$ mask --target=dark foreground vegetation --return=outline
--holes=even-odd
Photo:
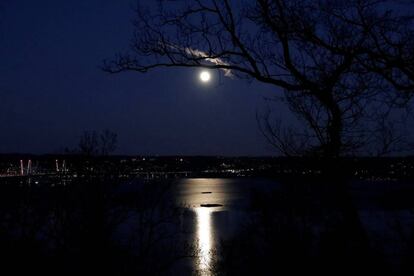
[[[137,184],[136,188],[126,185],[122,186],[116,180],[108,178],[97,178],[92,176],[78,181],[74,181],[68,185],[32,185],[15,183],[1,186],[0,229],[0,241],[2,268],[11,271],[15,275],[24,275],[21,273],[42,273],[39,275],[77,275],[87,273],[98,273],[106,275],[160,275],[169,270],[176,260],[186,257],[187,251],[185,244],[179,242],[180,236],[176,229],[178,213],[178,208],[173,208],[166,195],[167,187],[165,183]]]
[[[3,271],[11,271],[13,275],[40,273],[40,275],[73,275],[89,273],[108,275],[188,275],[205,273],[191,269],[191,263],[197,258],[198,250],[188,239],[188,235],[192,230],[182,226],[182,218],[189,211],[184,206],[176,206],[171,193],[174,180],[145,180],[134,177],[120,178],[112,171],[108,174],[96,170],[67,182],[64,177],[36,184],[27,177],[0,180],[0,252]],[[250,194],[249,219],[243,222],[231,238],[222,241],[217,249],[209,273],[215,275],[275,275],[281,273],[315,272],[325,275],[348,275],[352,273],[379,273],[412,275],[414,256],[414,225],[412,219],[414,207],[414,186],[411,180],[362,181],[334,170],[332,174],[314,175],[299,175],[279,178],[280,188],[270,192],[253,189]],[[365,205],[392,231],[386,231],[374,223],[366,223],[361,215]],[[405,217],[400,213],[409,214]]]
[[[366,225],[359,215],[357,207],[347,191],[341,191],[318,179],[312,179],[313,183],[309,183],[309,179],[302,178],[285,182],[282,189],[271,193],[257,193],[252,196],[254,215],[233,239],[222,242],[222,249],[217,270],[227,275],[275,275],[281,272],[290,274],[307,273],[316,273],[320,275],[347,275],[363,273],[386,275],[411,275],[412,271],[414,229],[412,224],[397,217],[398,201],[403,199],[403,192],[410,192],[410,199],[414,194],[412,188],[400,190],[398,196],[386,195],[382,192],[376,199],[380,202],[388,201],[389,205],[382,205],[381,210],[377,215],[384,216],[378,219],[393,225],[393,233],[384,233],[382,229],[375,229],[377,225]],[[414,204],[410,203],[402,208],[410,208],[411,212]],[[411,226],[408,232],[403,231],[407,224]],[[374,235],[371,228],[377,231]],[[389,211],[390,218],[385,215]]]

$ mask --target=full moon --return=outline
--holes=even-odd
[[[206,71],[202,71],[199,76],[201,81],[204,82],[209,82],[211,78],[211,77],[210,73]]]

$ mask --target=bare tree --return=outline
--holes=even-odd
[[[116,150],[117,144],[117,134],[107,129],[105,130],[103,130],[100,135],[100,144],[101,154],[105,156],[112,153]]]
[[[367,56],[360,60],[366,69],[376,73],[386,80],[389,84],[397,93],[390,95],[393,102],[404,105],[411,99],[414,94],[414,9],[414,2],[410,1],[377,1],[377,5],[385,9],[391,3],[394,7],[389,9],[380,17],[371,11],[364,13],[358,13],[358,16],[352,18],[348,17],[346,18],[354,27],[363,29],[369,34],[371,42],[369,47],[365,49]]]
[[[85,131],[80,138],[79,145],[79,152],[84,155],[91,156],[100,154],[104,156],[108,155],[112,153],[116,150],[117,144],[117,134],[107,129],[105,129],[98,134],[96,131]]]
[[[378,74],[364,61],[371,56],[367,50],[373,47],[372,35],[366,28],[356,24],[354,18],[363,18],[369,21],[371,28],[380,27],[380,21],[389,14],[387,10],[378,8],[378,1],[368,0],[334,1],[288,0],[224,1],[212,0],[195,0],[191,1],[159,1],[156,9],[138,7],[136,11],[135,30],[129,53],[118,55],[115,59],[104,64],[104,70],[111,73],[126,71],[146,72],[159,67],[198,67],[221,70],[225,76],[254,79],[283,89],[286,101],[290,108],[306,126],[307,144],[306,151],[313,151],[329,157],[335,157],[345,152],[356,150],[363,142],[366,131],[363,121],[372,110],[380,110],[383,103],[385,87],[383,74]]]
[[[80,136],[79,147],[80,153],[85,155],[88,156],[96,155],[98,152],[98,136],[95,130],[91,132],[89,131],[84,131],[81,137]]]
[[[260,131],[266,139],[269,144],[275,148],[281,153],[286,156],[301,156],[306,154],[305,150],[308,146],[309,135],[306,135],[306,133],[298,133],[294,127],[290,126],[284,126],[283,121],[279,118],[274,118],[272,115],[272,110],[269,106],[264,112],[256,112],[256,118]]]

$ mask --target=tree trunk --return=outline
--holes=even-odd
[[[358,211],[353,202],[348,187],[348,173],[344,165],[339,158],[343,150],[343,139],[342,141],[343,129],[342,112],[331,91],[319,94],[318,99],[326,110],[328,114],[328,119],[326,127],[326,143],[323,147],[322,157],[324,161],[323,164],[324,178],[322,182],[325,187],[326,197],[330,200],[326,207],[337,213],[337,226],[333,234],[333,240],[329,241],[332,251],[328,253],[334,254],[337,247],[339,251],[346,251],[343,256],[335,256],[341,258],[348,258],[353,255],[353,263],[363,264],[365,258],[368,264],[370,260],[370,250],[365,230],[359,218]],[[340,243],[335,243],[342,240],[345,244]],[[342,245],[343,248],[339,249]]]
[[[340,154],[342,149],[342,115],[340,110],[338,106],[335,104],[332,108],[331,112],[331,116],[332,116],[329,123],[328,124],[328,130],[327,128],[328,136],[328,143],[326,151],[326,155],[330,157],[335,157],[333,158],[339,157]]]
[[[340,156],[342,148],[342,132],[343,128],[342,117],[342,112],[338,104],[333,97],[332,93],[330,90],[329,92],[319,93],[318,99],[326,110],[328,115],[327,130],[326,129],[327,140],[325,145],[323,145],[323,153],[324,157],[331,158],[336,158]]]

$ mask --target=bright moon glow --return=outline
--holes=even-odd
[[[211,77],[210,73],[206,71],[202,71],[200,74],[200,76],[199,76],[201,81],[203,82],[207,82],[210,81]]]

